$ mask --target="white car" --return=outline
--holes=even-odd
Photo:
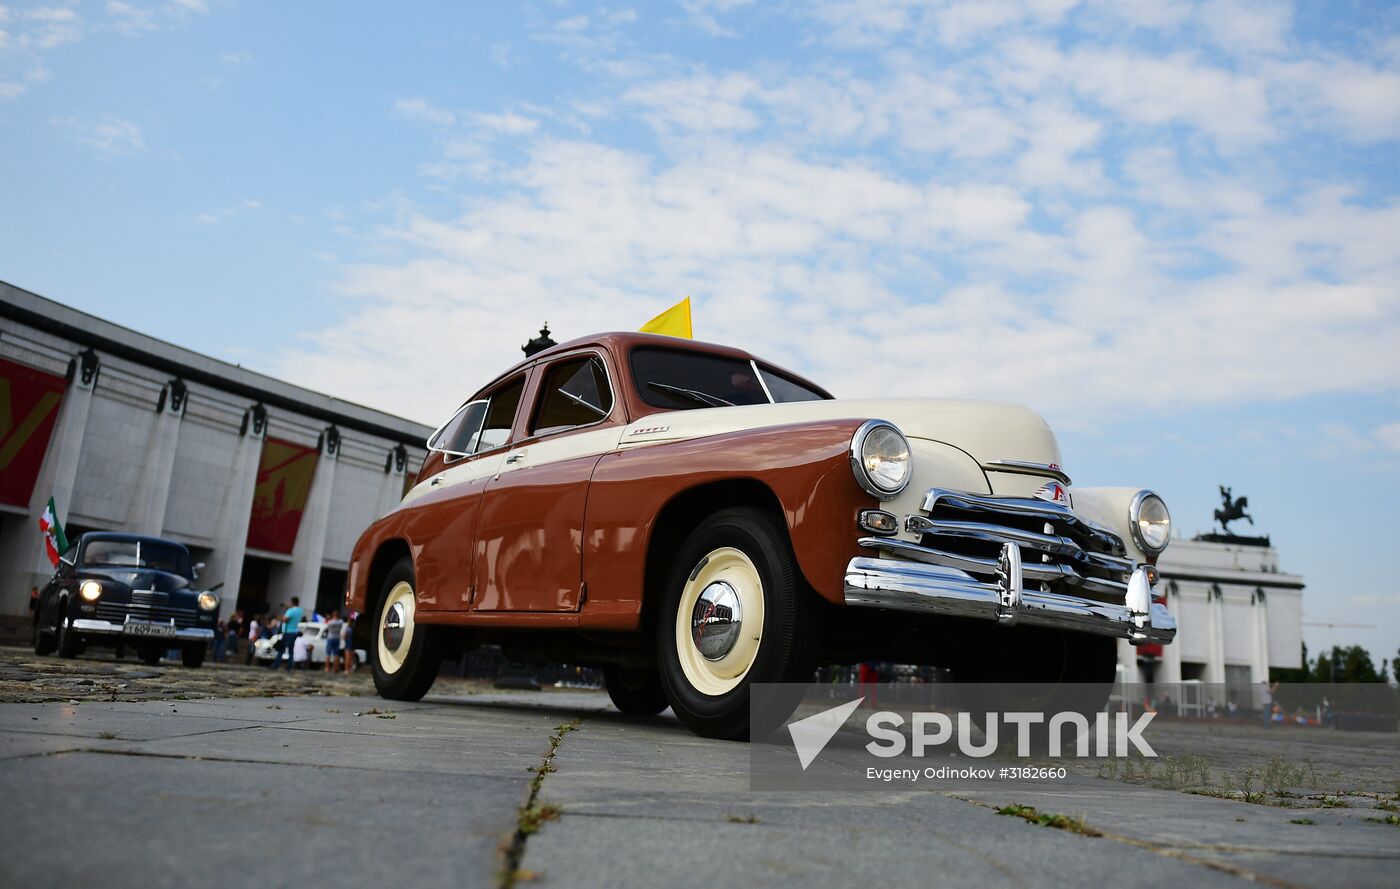
[[[310,642],[309,658],[311,663],[321,665],[326,662],[327,622],[302,621],[298,626],[299,634]],[[261,663],[272,662],[278,655],[277,644],[283,636],[280,632],[270,638],[256,640],[254,647],[254,658]],[[364,664],[367,660],[367,652],[362,649],[356,649],[357,663]]]

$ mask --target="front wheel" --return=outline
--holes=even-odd
[[[44,656],[52,653],[56,646],[55,633],[45,633],[41,628],[37,615],[34,624],[33,636],[34,650],[37,655]]]
[[[79,655],[81,644],[81,639],[70,627],[65,625],[66,620],[61,613],[56,622],[55,635],[55,646],[60,657],[71,659]]]
[[[747,738],[750,732],[750,686],[754,683],[802,682],[809,676],[817,641],[814,597],[800,573],[782,519],[764,510],[746,507],[720,510],[698,525],[680,548],[667,586],[658,634],[659,670],[666,697],[680,721],[702,736],[726,739]],[[765,713],[760,732],[778,727],[789,713]]]
[[[431,628],[416,623],[416,604],[414,572],[411,558],[405,557],[395,564],[386,577],[376,607],[370,651],[370,661],[376,689],[382,697],[393,700],[414,701],[421,699],[435,681],[441,660],[438,641]]]

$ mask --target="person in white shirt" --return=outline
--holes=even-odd
[[[299,633],[295,639],[293,645],[293,659],[294,667],[301,669],[309,669],[310,665],[310,659],[311,641]]]

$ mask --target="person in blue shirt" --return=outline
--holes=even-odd
[[[303,618],[304,613],[299,604],[299,597],[294,596],[291,600],[291,606],[285,613],[282,628],[283,652],[286,659],[287,669],[290,673],[294,666],[293,656],[294,642],[299,633],[298,627]]]

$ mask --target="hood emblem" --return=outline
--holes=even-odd
[[[637,428],[628,433],[629,436],[633,436],[663,432],[668,431],[670,427],[667,425],[662,425],[658,426],[653,426]]]
[[[1069,504],[1069,498],[1067,490],[1058,482],[1052,481],[1042,485],[1035,491],[1034,495],[1036,498],[1056,503]]]

